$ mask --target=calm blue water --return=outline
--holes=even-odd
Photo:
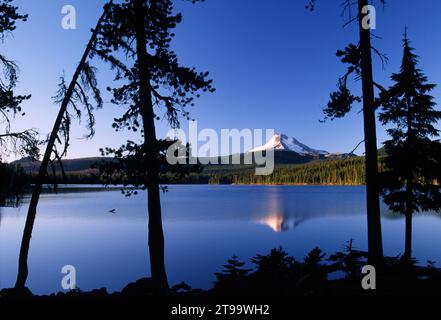
[[[214,280],[213,273],[220,270],[222,264],[234,254],[247,261],[257,253],[266,254],[272,248],[280,246],[300,260],[314,247],[318,246],[328,253],[341,249],[347,240],[354,238],[356,248],[366,249],[365,187],[285,186],[169,186],[170,191],[162,195],[166,249],[166,263],[170,283],[175,284],[185,281],[193,287],[210,288]],[[146,199],[145,193],[127,199],[118,191],[95,192],[95,191],[42,195],[31,245],[29,260],[30,271],[28,285],[32,291],[39,294],[61,291],[61,268],[65,265],[75,265],[77,272],[78,286],[83,290],[105,287],[110,291],[121,290],[127,283],[149,275]],[[15,280],[19,248],[27,206],[26,202],[21,208],[0,208],[0,288],[13,286]],[[421,215],[414,218],[414,254],[423,264],[428,259],[441,262],[441,219],[435,215]],[[398,255],[402,250],[404,242],[404,220],[398,215],[392,215],[383,207],[383,224],[385,251],[387,255]]]

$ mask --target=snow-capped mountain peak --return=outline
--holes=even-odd
[[[325,156],[329,155],[329,152],[323,150],[319,150],[311,148],[300,142],[296,139],[292,137],[288,137],[288,136],[284,134],[280,134],[276,133],[273,137],[271,137],[267,143],[259,147],[250,150],[249,152],[254,152],[267,150],[272,149],[280,151],[292,151],[302,155],[321,156],[319,155]]]

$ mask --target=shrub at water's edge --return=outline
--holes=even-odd
[[[28,174],[27,176],[20,167],[8,165],[0,162],[0,206],[16,205],[20,199],[21,195],[25,193],[29,188],[29,184],[30,180]]]

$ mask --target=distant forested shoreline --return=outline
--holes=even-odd
[[[221,168],[214,166],[207,167],[202,171],[201,175],[209,178],[208,183],[215,184],[266,184],[289,185],[361,185],[365,184],[365,178],[363,173],[365,169],[365,160],[361,157],[353,158],[333,160],[320,160],[311,162],[304,164],[284,164],[276,165],[274,171],[271,175],[255,175],[254,167],[251,166],[246,168],[232,167]]]
[[[353,157],[345,159],[340,159],[318,160],[302,164],[276,164],[272,174],[264,176],[255,175],[255,165],[209,165],[203,166],[199,172],[192,172],[185,176],[177,180],[170,175],[166,174],[161,177],[161,183],[165,184],[225,184],[248,185],[365,185],[365,179],[364,173],[365,167],[365,162],[364,157]],[[99,173],[99,170],[91,164],[88,168],[83,169],[75,163],[72,167],[66,166],[64,178],[60,170],[57,170],[56,175],[47,175],[45,183],[70,184],[101,184],[105,183]],[[32,171],[26,171],[19,165],[14,166],[22,184],[30,184],[34,183],[36,176],[36,172]],[[129,183],[130,181],[119,179],[115,179],[112,183],[119,184]],[[26,179],[22,178],[25,171]],[[379,162],[381,168],[381,159]]]

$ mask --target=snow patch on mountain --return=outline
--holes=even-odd
[[[328,156],[331,154],[328,152],[323,150],[319,150],[311,148],[300,142],[296,139],[292,137],[288,137],[287,135],[283,134],[276,134],[272,137],[271,137],[267,143],[259,147],[251,149],[249,152],[254,152],[263,151],[267,150],[272,149],[280,151],[292,151],[302,155],[321,156]]]

